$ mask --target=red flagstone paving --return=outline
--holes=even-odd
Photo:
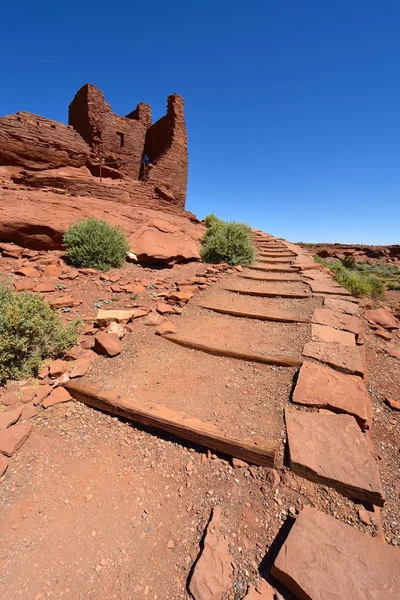
[[[293,402],[307,406],[328,409],[338,413],[347,413],[354,416],[363,429],[368,423],[368,415],[367,404],[371,404],[364,382],[360,377],[341,373],[323,365],[305,361],[300,369],[299,375],[292,399]]]
[[[324,300],[324,307],[340,311],[349,315],[357,315],[359,310],[358,304],[349,301],[331,297],[326,297]]]
[[[355,339],[355,335],[347,331],[343,331],[329,326],[312,323],[311,328],[311,334],[312,340],[316,341],[331,342],[339,343],[345,345],[354,347],[356,344]]]
[[[371,454],[366,438],[353,417],[345,414],[327,414],[319,412],[309,412],[286,407],[285,414],[289,453],[290,469],[306,479],[327,485],[334,488],[345,496],[365,501],[380,506],[384,505],[384,496],[381,484],[377,465]]]
[[[358,317],[345,314],[341,312],[332,310],[328,308],[315,308],[312,318],[312,322],[337,328],[357,334],[360,332],[360,320]]]
[[[400,550],[386,544],[313,508],[306,506],[302,510],[279,553],[270,573],[300,600],[398,600],[400,596]]]
[[[303,356],[316,359],[346,373],[364,376],[365,372],[365,367],[359,347],[353,348],[342,344],[325,342],[318,342],[312,341],[305,344],[303,351]]]

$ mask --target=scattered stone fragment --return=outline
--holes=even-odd
[[[188,302],[194,295],[194,293],[190,291],[171,291],[167,293],[166,298],[172,300],[180,302]]]
[[[280,551],[270,573],[300,600],[324,600],[328,598],[363,600],[370,598],[385,600],[397,600],[400,592],[400,558],[398,549],[384,543],[315,509],[305,506],[301,512]]]
[[[41,293],[51,293],[56,291],[56,289],[54,283],[48,282],[40,282],[35,286],[34,291]]]
[[[170,314],[174,314],[175,312],[173,306],[169,304],[161,302],[160,302],[156,304],[156,309],[161,315]]]
[[[358,347],[355,348],[336,343],[310,341],[303,347],[303,355],[323,362],[343,372],[363,376],[365,372],[365,366],[363,362],[360,350]]]
[[[94,350],[99,354],[105,355],[113,357],[121,353],[122,349],[122,345],[120,340],[117,334],[113,333],[106,333],[104,330],[95,335],[94,342]]]
[[[340,413],[348,413],[355,417],[362,429],[368,425],[368,413],[367,406],[370,402],[363,380],[357,376],[344,374],[325,366],[305,361],[301,367],[292,399],[294,403],[328,409]]]
[[[76,360],[72,365],[72,369],[69,375],[71,379],[84,376],[87,372],[90,367],[91,363],[95,358],[95,354],[89,349],[85,354]]]
[[[96,319],[97,322],[100,327],[107,326],[114,321],[118,323],[126,323],[132,318],[135,311],[133,310],[112,310],[100,309],[97,314]]]
[[[33,405],[38,406],[43,400],[49,396],[53,389],[51,385],[48,384],[40,386],[41,387],[37,389],[35,396],[33,400]]]
[[[233,457],[231,460],[233,468],[235,469],[242,468],[248,468],[249,466],[250,465],[246,462],[240,459]]]
[[[49,367],[50,366],[46,365],[39,370],[38,374],[38,378],[42,380],[46,378],[48,375],[49,371]]]
[[[62,387],[59,387],[52,391],[50,395],[45,398],[42,403],[42,407],[46,409],[54,405],[72,400],[72,397],[66,389]]]
[[[399,327],[396,320],[395,316],[386,308],[378,308],[380,309],[368,310],[365,311],[365,318],[370,322],[375,323],[386,329],[393,330]]]
[[[32,431],[32,424],[27,422],[22,422],[11,426],[4,430],[0,431],[0,452],[10,457],[25,443]]]
[[[270,469],[266,469],[266,480],[269,484],[270,485],[272,490],[273,490],[278,487],[281,481],[281,478],[277,470],[272,468],[268,468]]]
[[[391,356],[400,360],[400,348],[390,344],[387,344],[384,349],[388,355],[389,354]]]
[[[380,326],[376,326],[376,328],[373,333],[377,336],[387,341],[390,341],[392,337],[391,334]]]
[[[58,377],[63,374],[69,371],[69,363],[66,361],[59,359],[57,359],[52,362],[49,367],[49,373],[50,377]]]
[[[341,344],[351,346],[356,346],[355,338],[354,334],[350,332],[337,329],[329,326],[312,323],[311,328],[311,332],[312,340],[317,341],[340,343]]]
[[[7,457],[2,454],[0,454],[0,478],[3,476],[6,471],[8,467],[9,461]]]
[[[247,593],[243,600],[274,600],[274,596],[275,597],[273,588],[264,580],[260,580],[256,585],[252,584],[249,585]]]
[[[14,284],[15,290],[18,292],[26,291],[30,291],[34,289],[36,285],[34,281],[26,281],[22,280],[24,281],[15,281]]]
[[[174,541],[173,540],[169,540],[167,544],[167,548],[170,549],[174,549],[175,547]]]
[[[121,339],[126,335],[126,331],[125,328],[118,323],[116,322],[112,322],[107,328],[106,332],[109,333],[114,333]]]
[[[54,264],[51,264],[47,265],[43,272],[42,277],[45,278],[57,278],[61,275],[61,271],[57,264],[52,263]]]
[[[65,385],[70,379],[69,372],[65,373],[64,373],[58,377],[58,378],[53,381],[53,389],[57,387]]]
[[[361,522],[366,525],[370,525],[371,523],[370,519],[369,514],[366,510],[362,509],[359,509],[358,511],[358,515]]]
[[[7,393],[2,396],[1,397],[1,402],[6,406],[10,406],[18,402],[19,402],[19,397],[16,393],[12,392],[5,392]]]
[[[150,313],[144,321],[144,324],[148,326],[157,326],[162,324],[164,320],[164,318],[161,314],[155,313]]]
[[[189,590],[195,600],[222,600],[223,597],[230,588],[232,583],[232,558],[229,552],[229,545],[221,531],[221,507],[217,506],[213,509],[211,520],[208,525],[206,534],[204,540],[204,547],[195,565],[194,570],[189,585]]]
[[[15,273],[17,275],[26,276],[24,277],[33,278],[38,278],[42,275],[41,274],[39,270],[33,267],[28,266],[26,267],[22,267],[18,269]]]
[[[0,430],[6,429],[11,425],[17,422],[21,414],[21,408],[17,407],[13,409],[8,411],[2,412],[0,412]]]
[[[34,402],[31,402],[23,407],[21,417],[21,421],[26,421],[31,419],[35,417],[39,414],[39,410],[34,404]]]
[[[65,295],[57,299],[51,300],[49,304],[53,308],[58,308],[73,307],[75,303],[75,302],[72,296]]]
[[[146,316],[149,314],[149,310],[147,309],[141,308],[137,308],[132,311],[132,319],[140,318],[141,317]]]
[[[69,269],[71,270],[66,271],[59,276],[59,279],[64,280],[73,280],[79,277],[79,271],[74,269]]]
[[[366,438],[352,416],[343,414],[328,414],[312,412],[308,412],[287,408],[285,412],[289,454],[290,469],[301,476],[316,482],[330,486],[349,498],[355,498],[380,506],[384,505],[384,496],[376,463],[370,451]]]
[[[22,403],[26,404],[32,401],[36,393],[37,389],[38,388],[32,387],[27,387],[22,390],[22,395],[20,399]]]
[[[400,411],[400,401],[397,401],[393,399],[386,397],[385,400],[386,404],[388,404],[393,410]]]
[[[156,332],[157,335],[161,335],[172,334],[176,333],[176,327],[172,322],[168,321],[166,321],[159,326],[157,327]]]
[[[81,346],[74,346],[66,353],[65,358],[66,359],[71,360],[75,360],[77,359],[84,354],[84,351]]]

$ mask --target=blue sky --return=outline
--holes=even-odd
[[[61,2],[42,0],[37,3],[25,1],[2,5],[0,93],[0,115],[25,110],[66,122],[68,105],[78,88],[88,81],[100,87],[116,113],[127,114],[141,101],[151,103],[155,120],[164,114],[167,95],[176,91],[185,98],[189,143],[190,168],[187,208],[201,217],[212,211],[222,218],[241,220],[291,240],[387,244],[400,242],[400,179],[399,160],[400,138],[400,2],[383,0],[254,0],[250,2],[235,0],[154,0],[146,2],[92,0]]]

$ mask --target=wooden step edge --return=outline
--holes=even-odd
[[[266,277],[249,274],[241,273],[238,277],[242,278],[255,281],[261,281],[274,283],[279,282],[286,283],[284,282],[295,283],[308,283],[301,278],[293,279],[289,277],[282,278],[278,278],[277,275],[273,275],[270,277]]]
[[[222,288],[227,291],[244,295],[256,296],[260,297],[271,298],[279,297],[283,298],[302,299],[307,299],[312,298],[310,294],[291,292],[293,293],[285,292],[280,293],[276,292],[272,292],[253,290],[249,290],[230,288]]]
[[[179,437],[256,465],[274,467],[279,442],[256,439],[257,441],[239,439],[221,431],[212,425],[159,405],[148,406],[130,397],[103,391],[96,387],[69,382],[64,386],[74,399],[99,410],[157,429],[168,432]]]
[[[259,270],[264,272],[279,273],[297,273],[301,271],[302,270],[298,267],[294,266],[290,268],[280,267],[274,267],[258,264],[260,265],[254,264],[252,265],[248,265],[247,268],[254,270]]]
[[[231,350],[226,348],[189,340],[173,334],[174,335],[164,335],[163,338],[181,346],[196,350],[202,351],[209,354],[230,358],[253,362],[278,366],[295,367],[301,366],[303,360],[294,358],[270,355],[264,355],[260,354],[235,350]]]
[[[204,304],[198,304],[199,307],[219,313],[237,317],[248,318],[266,321],[280,322],[285,323],[311,323],[310,319],[306,319],[301,317],[294,317],[279,315],[241,311]]]

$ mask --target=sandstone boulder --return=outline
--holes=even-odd
[[[122,349],[122,345],[120,339],[116,333],[107,333],[103,331],[95,335],[94,350],[99,354],[105,355],[113,357],[121,353]]]
[[[168,222],[161,219],[153,219],[144,225],[135,232],[130,240],[131,249],[138,258],[139,262],[168,264],[196,260],[200,260],[199,246],[192,238],[177,227]]]

